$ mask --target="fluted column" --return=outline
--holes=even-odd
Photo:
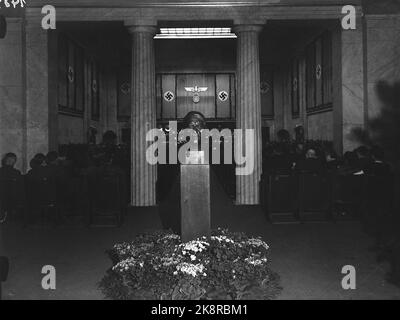
[[[262,166],[261,143],[261,107],[260,84],[259,47],[259,34],[262,28],[262,25],[236,25],[235,32],[238,38],[237,41],[237,129],[254,129],[255,134],[254,149],[254,170],[252,174],[243,176],[237,176],[236,181],[236,203],[240,205],[254,205],[259,203],[259,183],[261,175]]]
[[[152,25],[136,25],[128,27],[132,37],[132,79],[131,86],[132,90],[131,115],[131,146],[132,150],[131,159],[131,202],[133,206],[152,206],[156,205],[156,167],[149,164],[146,160],[146,150],[149,144],[146,141],[146,135],[148,131],[156,127],[156,101],[154,48],[153,37],[156,31],[156,27]]]

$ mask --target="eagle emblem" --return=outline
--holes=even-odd
[[[194,103],[198,103],[200,100],[200,92],[206,92],[208,89],[208,87],[203,87],[195,86],[193,87],[185,87],[185,90],[188,92],[192,92],[193,94],[193,101]]]

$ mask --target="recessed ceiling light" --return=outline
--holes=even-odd
[[[232,34],[231,28],[227,27],[219,27],[195,28],[191,28],[161,28],[158,34],[153,38],[158,39],[197,39],[202,38],[200,39],[213,38],[238,38],[233,32]]]

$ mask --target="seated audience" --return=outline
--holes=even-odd
[[[31,158],[30,165],[31,169],[28,171],[27,176],[28,179],[41,179],[46,177],[46,178],[50,177],[50,171],[46,168],[45,164],[45,160],[41,161],[42,157],[37,157],[35,156],[32,160]]]
[[[2,165],[0,169],[0,224],[5,222],[10,211],[13,211],[15,208],[17,193],[12,190],[15,188],[10,188],[10,184],[15,185],[12,181],[16,181],[20,182],[21,175],[20,171],[14,168],[17,161],[17,156],[13,153],[9,153],[4,156],[1,162]]]
[[[265,167],[266,165],[267,171],[269,168],[269,171],[274,172],[287,172],[291,170],[292,164],[291,160],[289,156],[285,151],[284,147],[282,144],[278,144],[272,151],[272,155],[267,158]]]
[[[371,165],[372,161],[369,149],[365,146],[359,146],[355,151],[356,154],[358,159],[358,164],[357,164],[359,169],[365,172],[367,168]]]
[[[278,143],[289,143],[290,141],[290,135],[289,131],[285,130],[286,129],[282,129],[277,132]]]
[[[388,176],[392,173],[391,166],[387,163],[385,161],[385,157],[384,150],[378,146],[374,146],[371,150],[371,154],[372,160],[368,167],[365,168],[366,174],[369,174],[379,176]]]
[[[43,153],[39,153],[34,156],[34,159],[36,159],[40,166],[46,166],[46,157]]]
[[[365,173],[363,171],[359,169],[358,162],[358,158],[356,153],[351,151],[347,151],[343,156],[343,160],[341,164],[339,165],[338,172],[339,175],[360,175]]]
[[[17,160],[17,156],[13,153],[7,153],[2,160],[1,165],[2,163],[2,165],[0,169],[0,179],[8,179],[18,177],[22,174],[21,173],[20,171],[14,168],[16,164]]]
[[[337,170],[339,166],[339,162],[338,158],[336,154],[333,150],[326,150],[325,153],[325,164],[327,169],[332,172]]]
[[[58,153],[54,151],[50,151],[46,156],[46,157],[45,161],[47,166],[46,167],[49,172],[49,175],[57,179],[57,180],[61,180],[63,179],[65,174],[64,169],[62,165],[60,165],[58,157]]]
[[[322,173],[323,169],[322,161],[321,160],[317,155],[316,150],[310,148],[310,149],[307,150],[305,158],[297,163],[296,164],[295,169],[298,171],[314,173]]]
[[[305,155],[304,151],[305,147],[304,143],[296,143],[295,146],[294,152],[292,152],[292,160],[294,164],[295,164],[303,160],[304,160]]]

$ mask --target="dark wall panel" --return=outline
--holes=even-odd
[[[130,117],[131,111],[131,74],[129,66],[124,66],[119,69],[118,80],[118,118],[122,120]]]
[[[273,70],[270,68],[265,67],[261,69],[264,69],[261,73],[260,85],[261,99],[262,116],[267,118],[271,118],[274,116],[274,112],[273,79]]]

